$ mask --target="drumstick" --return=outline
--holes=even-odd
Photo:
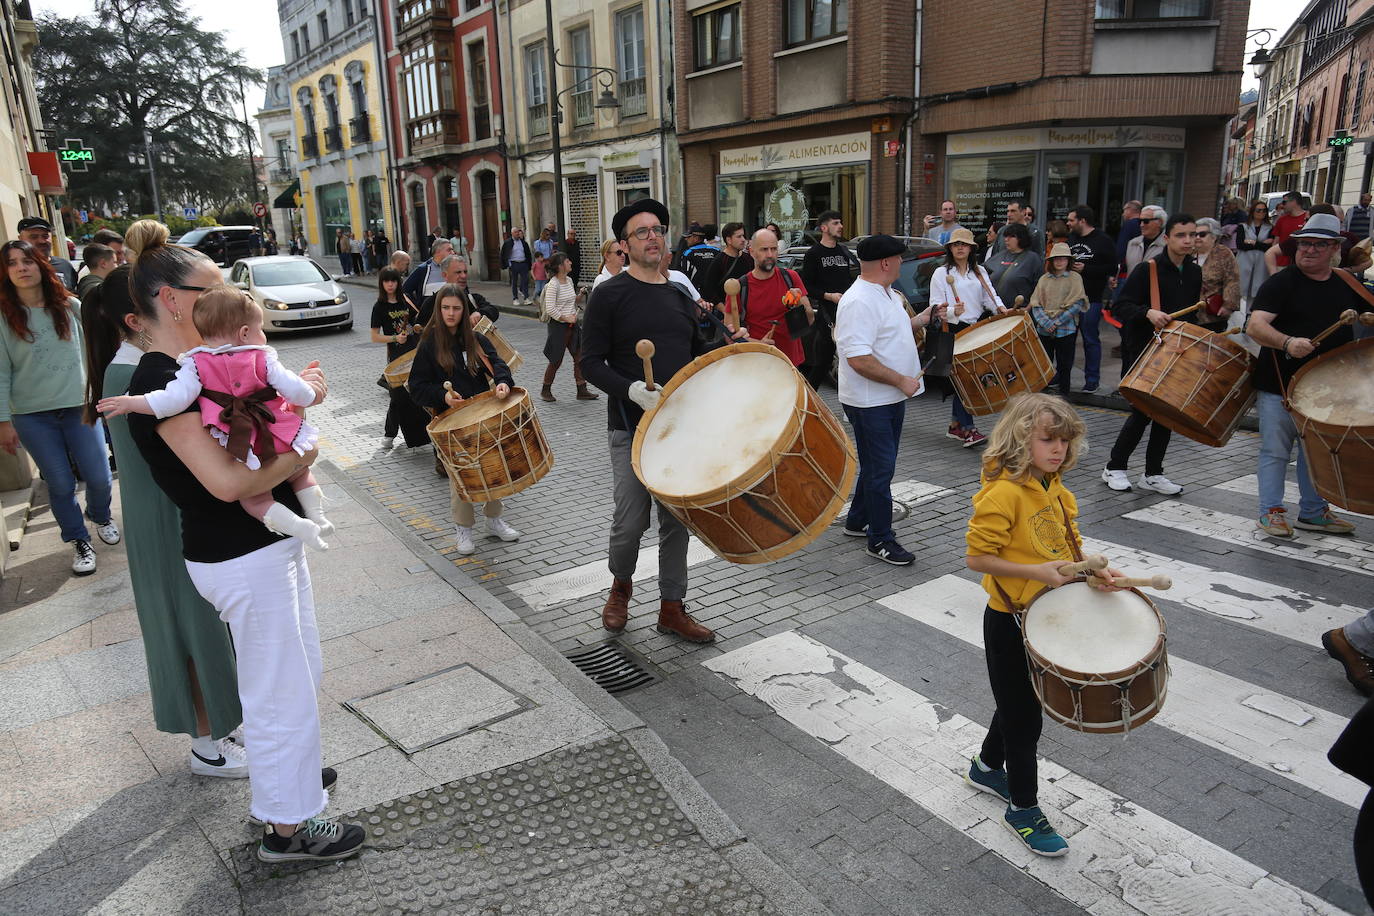
[[[1177,319],[1192,313],[1205,306],[1205,301],[1200,301],[1191,306],[1172,313],[1168,313],[1168,318],[1172,320]]]
[[[1374,312],[1365,312],[1359,314],[1358,319],[1361,324],[1365,326],[1374,326]]]
[[[1144,587],[1159,590],[1169,590],[1173,582],[1169,576],[1160,574],[1147,577],[1125,577],[1108,580],[1106,576],[1101,576],[1103,583],[1122,588],[1133,587],[1137,588]]]
[[[771,344],[778,324],[777,319],[770,322],[770,328],[763,338],[761,342]]]
[[[1108,559],[1103,555],[1088,555],[1083,560],[1060,567],[1060,574],[1066,576],[1072,576],[1087,572],[1105,569],[1108,565]]]
[[[445,381],[443,385],[446,392],[446,397],[445,401],[447,404],[447,394],[455,394],[460,401],[463,400],[461,396],[456,395],[451,381]]]
[[[946,279],[959,311],[962,312],[962,303],[957,290],[955,278],[952,274],[947,272]],[[941,322],[941,331],[944,332],[948,330],[946,320],[942,315]]]
[[[1024,305],[1025,301],[1025,297],[1022,295],[1017,295],[1014,300],[1013,309],[1021,309]]]
[[[651,391],[655,390],[655,385],[653,375],[652,358],[655,353],[655,345],[649,339],[641,339],[635,346],[636,354],[643,360],[646,388]]]
[[[1328,336],[1343,326],[1353,325],[1357,319],[1358,313],[1352,309],[1348,309],[1341,314],[1338,320],[1329,327],[1311,339],[1312,346],[1315,346]]]
[[[738,331],[738,295],[740,291],[740,282],[734,278],[729,278],[723,282],[723,288],[726,295],[726,310],[725,315],[727,323],[733,330]]]

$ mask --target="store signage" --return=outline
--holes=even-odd
[[[947,155],[959,155],[1044,150],[1101,150],[1143,148],[1184,148],[1187,130],[1181,128],[1140,125],[1103,125],[1012,129],[948,135],[947,140]]]
[[[719,174],[724,175],[766,171],[778,171],[842,163],[865,162],[870,158],[871,135],[866,132],[839,136],[754,146],[721,151]]]

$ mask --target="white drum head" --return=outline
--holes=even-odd
[[[1016,329],[1019,318],[1014,317],[1007,319],[993,321],[970,328],[955,338],[954,354],[958,355],[975,349],[1004,337],[1010,337]]]
[[[1323,356],[1306,370],[1290,391],[1290,402],[1294,410],[1312,420],[1335,425],[1358,426],[1374,426],[1374,349],[1367,347],[1348,351],[1337,356]]]
[[[1140,663],[1149,656],[1160,634],[1159,620],[1147,601],[1133,592],[1100,592],[1081,582],[1075,582],[1043,593],[1035,599],[1026,615],[1024,627],[1025,640],[1046,660],[1059,667],[1088,674],[1104,674],[1124,670]]]
[[[698,371],[661,403],[644,434],[640,452],[640,469],[645,486],[665,496],[686,497],[704,493],[736,480],[774,447],[794,412],[801,380],[786,359],[769,353],[747,352],[724,357]]]

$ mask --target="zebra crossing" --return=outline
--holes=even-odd
[[[1036,857],[1003,827],[1001,803],[964,786],[961,777],[987,730],[959,711],[903,683],[896,670],[881,671],[827,643],[826,636],[796,627],[703,661],[701,666],[763,704],[782,719],[1085,911],[1096,914],[1336,914],[1350,912],[1313,892],[1305,878],[1260,865],[1134,800],[1058,763],[1042,742],[1041,803],[1072,849],[1063,861]],[[1192,537],[1217,539],[1237,548],[1312,565],[1312,573],[1290,582],[1277,568],[1270,581],[1171,557],[1124,542],[1134,538],[1085,537],[1085,552],[1106,554],[1115,566],[1136,575],[1165,570],[1175,581],[1170,592],[1147,592],[1168,619],[1244,629],[1279,653],[1297,645],[1323,658],[1319,635],[1362,616],[1367,609],[1323,594],[1322,566],[1356,577],[1374,575],[1369,529],[1349,539],[1304,532],[1294,545],[1248,535],[1249,520],[1190,502],[1186,498],[1155,503],[1125,514],[1147,544],[1154,526],[1169,526]],[[1340,711],[1202,664],[1203,646],[1170,643],[1170,690],[1163,711],[1135,735],[1162,729],[1288,785],[1295,796],[1326,800],[1353,815],[1369,788],[1331,766],[1324,755],[1346,724],[1358,697]],[[876,600],[894,616],[891,625],[893,642],[916,645],[941,639],[981,650],[984,594],[973,573],[935,577]],[[1226,493],[1254,494],[1252,474],[1217,486]],[[1333,855],[1329,874],[1353,882],[1353,863]],[[1108,754],[1130,755],[1133,741],[1094,735],[1091,741],[1114,742]],[[1348,850],[1348,837],[1332,849]]]

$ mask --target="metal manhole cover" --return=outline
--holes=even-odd
[[[894,523],[906,519],[910,514],[910,507],[903,501],[894,498],[892,502],[892,517],[891,521]],[[834,525],[844,525],[850,505],[847,501],[831,524]]]
[[[406,754],[412,754],[536,707],[536,703],[512,690],[483,671],[465,663],[362,697],[349,700],[343,704]]]
[[[609,693],[616,694],[654,683],[659,678],[649,670],[647,661],[623,645],[612,640],[595,645],[567,651],[563,653],[582,673]]]

